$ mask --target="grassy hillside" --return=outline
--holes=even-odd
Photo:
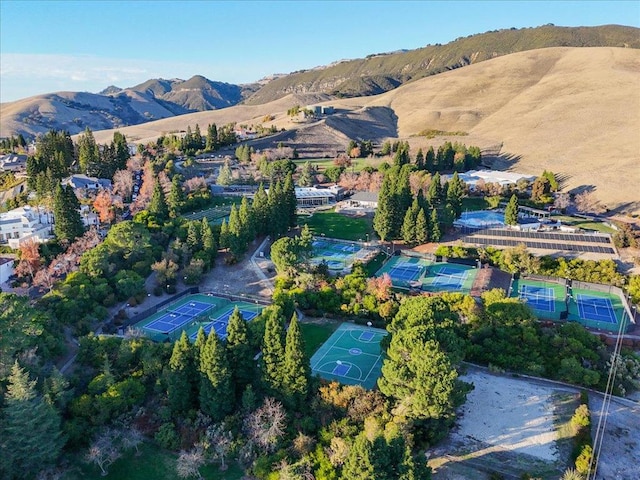
[[[266,103],[290,93],[324,92],[344,97],[378,94],[392,89],[403,83],[511,53],[542,48],[561,46],[580,47],[597,47],[604,46],[640,48],[640,29],[614,25],[594,27],[559,27],[548,25],[535,28],[498,30],[457,39],[445,45],[430,45],[420,49],[397,53],[371,55],[366,58],[342,62],[329,67],[296,73],[273,80],[255,93],[245,102],[249,104]]]
[[[640,50],[620,48],[549,48],[512,54],[409,83],[379,96],[331,100],[338,113],[313,124],[295,124],[285,113],[293,105],[321,101],[323,97],[288,96],[271,103],[253,106],[240,105],[216,111],[196,113],[122,129],[129,139],[140,141],[153,140],[164,132],[186,129],[187,125],[230,122],[259,123],[266,114],[273,114],[275,118],[268,123],[288,130],[286,142],[304,154],[306,149],[316,148],[317,152],[344,149],[349,138],[367,139],[397,137],[409,139],[413,152],[430,144],[437,145],[445,140],[441,136],[431,139],[416,135],[425,130],[469,133],[449,139],[494,150],[496,166],[538,175],[545,168],[562,175],[567,189],[592,188],[600,200],[610,208],[619,208],[628,212],[640,212],[640,199],[636,185],[640,184],[637,152],[640,146]],[[96,132],[96,139],[101,142],[109,141],[114,131]],[[267,148],[266,142],[257,148]]]

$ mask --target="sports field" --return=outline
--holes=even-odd
[[[315,353],[311,359],[312,374],[317,375],[326,380],[334,380],[343,384],[354,385],[360,385],[369,389],[374,388],[381,371],[382,363],[382,353],[380,347],[380,341],[388,334],[385,330],[347,323],[343,323]]]
[[[367,248],[356,242],[347,242],[321,237],[315,237],[313,241],[313,251],[310,263],[319,265],[322,261],[326,262],[330,270],[334,272],[340,272],[350,269],[355,261],[366,263],[377,254],[376,250]]]
[[[196,212],[182,216],[187,220],[200,220],[205,217],[209,223],[217,224],[222,223],[223,218],[228,218],[231,210],[231,206],[223,205],[217,206],[202,211]]]
[[[534,312],[537,317],[554,320],[560,320],[562,312],[566,309],[565,303],[566,299],[566,286],[555,283],[538,281],[526,279],[518,279],[513,282],[510,293],[510,297],[518,298],[525,302]]]
[[[449,263],[435,263],[422,258],[402,256],[392,256],[386,264],[377,271],[376,276],[380,276],[386,273],[390,276],[393,286],[397,288],[410,289],[432,292],[453,291],[466,293],[470,292],[478,271],[473,267],[465,265]]]
[[[230,317],[235,307],[237,306],[245,321],[250,321],[261,313],[264,306],[247,302],[233,301],[210,294],[198,294],[185,297],[168,306],[151,316],[133,325],[154,341],[176,340],[184,330],[194,341],[201,325],[207,334],[213,329],[221,339],[226,339],[226,328]]]

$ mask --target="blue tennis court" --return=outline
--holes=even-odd
[[[203,326],[204,332],[208,336],[212,328],[221,339],[226,339],[228,322],[235,309],[229,309],[217,318]],[[240,309],[239,311],[245,321],[249,321],[258,316],[258,312]],[[197,331],[189,337],[195,340],[197,336]]]
[[[450,290],[461,290],[464,283],[468,275],[467,270],[461,270],[445,266],[441,266],[437,270],[433,272],[434,277],[431,283],[432,286],[437,286],[443,289]]]
[[[615,312],[610,299],[582,294],[577,294],[576,302],[578,307],[580,317],[584,319],[608,323],[617,323]]]
[[[182,315],[171,313],[165,313],[164,315],[145,326],[145,328],[151,330],[165,334],[168,334],[185,325],[192,321],[194,317],[190,316]]]
[[[392,279],[409,281],[417,279],[420,275],[422,271],[423,267],[418,266],[413,264],[396,264],[390,269],[389,274]]]
[[[195,317],[200,315],[215,307],[215,304],[208,304],[203,302],[195,301],[191,301],[193,302],[186,303],[174,309],[167,308],[167,311],[174,314],[186,316],[191,317]]]
[[[529,285],[526,284],[521,286],[519,293],[519,298],[525,301],[532,308],[540,311],[555,312],[555,293],[552,288]]]

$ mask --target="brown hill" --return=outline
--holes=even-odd
[[[380,139],[395,136],[409,139],[413,148],[445,141],[441,136],[431,141],[417,135],[424,130],[465,131],[467,136],[449,139],[498,150],[498,166],[534,174],[550,169],[565,178],[566,189],[594,188],[599,199],[611,208],[640,213],[640,157],[640,50],[605,47],[601,48],[552,48],[516,53],[413,82],[378,96],[326,101],[336,107],[337,113],[316,123],[319,135],[315,143],[310,136],[311,125],[291,123],[285,111],[295,104],[306,105],[322,101],[323,97],[289,96],[267,104],[252,106],[241,105],[211,112],[200,112],[121,129],[133,141],[149,141],[166,132],[184,130],[187,125],[230,122],[259,123],[267,113],[276,117],[271,123],[298,132],[289,135],[290,142],[304,151],[304,144],[328,142],[326,150],[345,148],[339,144],[342,138]],[[110,140],[113,131],[95,133],[99,141]],[[297,145],[296,134],[302,144]]]

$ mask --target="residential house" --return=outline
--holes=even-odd
[[[53,220],[52,214],[44,209],[37,207],[35,209],[29,206],[23,206],[4,213],[0,213],[0,243],[9,244],[10,247],[15,249],[28,239],[32,239],[39,243],[45,242],[52,236]]]
[[[90,190],[111,189],[112,184],[110,180],[106,179],[102,179],[81,174],[76,174],[66,178],[62,180],[62,185],[70,185],[74,190],[79,189]]]
[[[16,172],[21,172],[26,171],[26,165],[28,157],[27,155],[11,153],[4,155],[0,156],[0,171],[9,172],[7,171]]]

